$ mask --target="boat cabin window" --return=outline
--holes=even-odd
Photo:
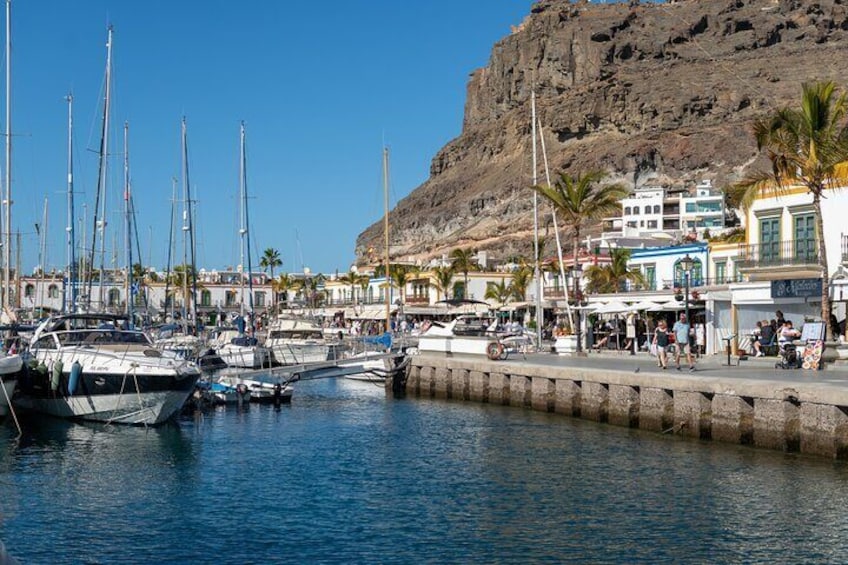
[[[55,349],[57,348],[55,340],[52,335],[48,335],[41,338],[34,344],[33,349]]]

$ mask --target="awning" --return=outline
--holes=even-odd
[[[647,311],[677,311],[684,310],[685,306],[682,301],[678,301],[673,299],[660,304],[659,304],[654,308]]]
[[[632,308],[619,301],[614,301],[606,304],[596,309],[594,313],[598,314],[609,313],[609,314],[616,313],[621,313],[630,311]]]

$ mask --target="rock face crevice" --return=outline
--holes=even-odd
[[[534,3],[525,21],[494,46],[487,66],[474,72],[468,82],[462,133],[433,157],[429,179],[400,202],[390,214],[391,257],[408,260],[436,258],[459,246],[485,249],[497,257],[528,255],[533,242],[530,95],[534,89],[551,171],[565,170],[574,173],[600,167],[632,187],[648,184],[684,185],[708,177],[719,187],[734,180],[759,161],[749,126],[754,118],[778,107],[797,104],[803,82],[829,79],[848,86],[844,62],[848,53],[848,0],[680,0],[659,4],[638,2],[597,4],[559,0],[545,0]],[[367,227],[356,242],[357,262],[369,262],[369,249],[382,249],[382,223]],[[545,179],[540,155],[538,176]]]

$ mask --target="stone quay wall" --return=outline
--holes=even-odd
[[[406,395],[506,405],[582,418],[593,421],[663,433],[673,433],[691,437],[839,459],[848,459],[848,389],[815,382],[789,384],[782,382],[744,378],[642,373],[562,366],[555,367],[518,362],[494,362],[486,359],[450,358],[433,355],[416,355],[407,368]]]

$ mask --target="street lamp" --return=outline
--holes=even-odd
[[[684,304],[685,308],[686,322],[691,329],[693,326],[690,319],[689,304],[689,291],[690,273],[695,261],[687,253],[685,257],[680,260],[680,265],[684,274]]]
[[[580,292],[580,281],[582,277],[582,267],[579,262],[572,268],[572,273],[574,281],[574,297],[576,316],[576,329],[575,333],[577,341],[576,348],[578,355],[582,352],[581,321],[581,314],[579,294]]]

